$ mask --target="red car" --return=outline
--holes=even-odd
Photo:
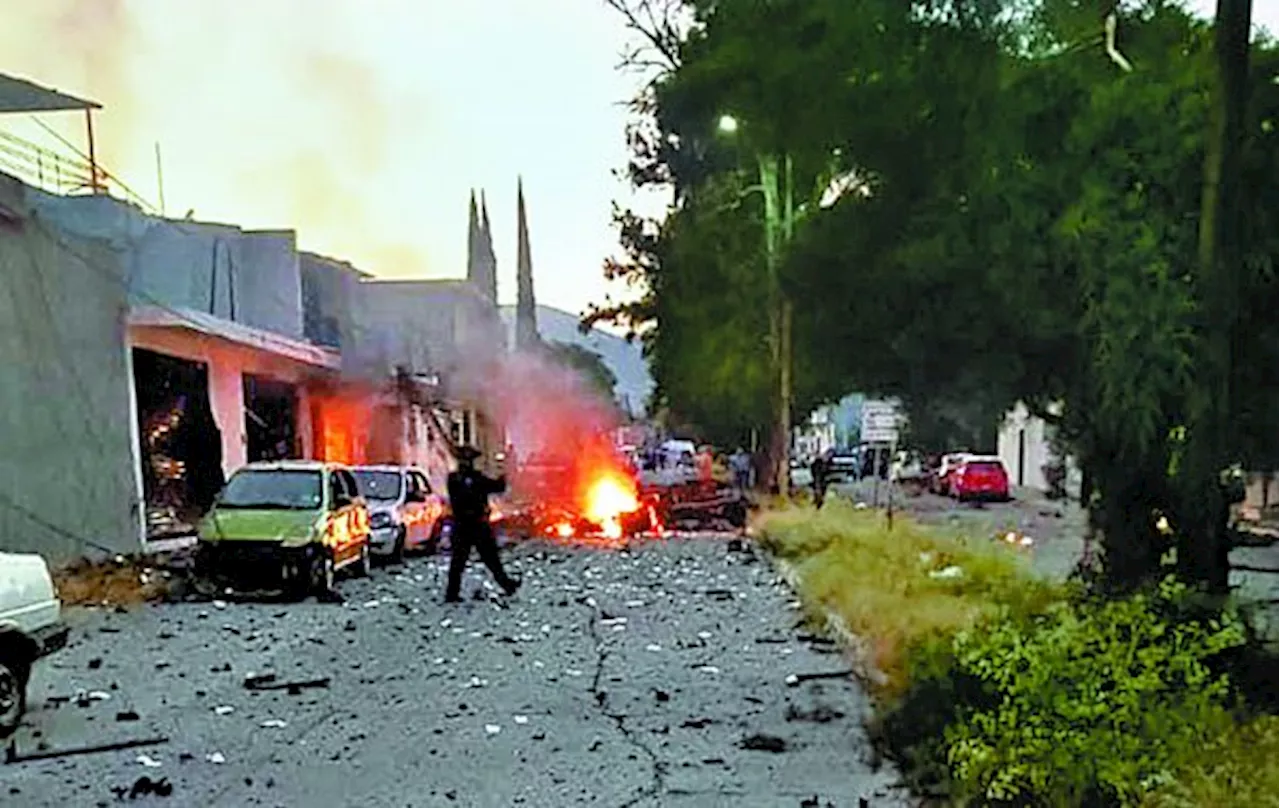
[[[975,499],[1006,501],[1010,499],[1009,477],[1003,463],[998,457],[988,456],[971,456],[963,460],[950,477],[950,495],[961,501]]]

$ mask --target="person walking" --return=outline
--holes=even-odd
[[[460,602],[461,581],[473,547],[478,551],[481,560],[489,569],[495,580],[508,596],[515,594],[521,583],[507,575],[502,565],[493,528],[489,516],[489,497],[506,491],[506,477],[491,478],[475,468],[475,461],[481,454],[469,445],[457,450],[457,469],[448,475],[447,486],[453,521],[453,531],[451,539],[451,556],[445,598],[446,603]]]
[[[828,484],[828,461],[824,454],[818,454],[812,462],[811,467],[813,498],[816,509],[822,509]]]

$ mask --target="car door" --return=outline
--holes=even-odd
[[[414,547],[425,541],[424,530],[425,510],[424,512],[425,496],[419,484],[417,476],[414,472],[406,470],[403,474],[404,495],[403,516],[405,528],[405,546]]]
[[[359,495],[359,489],[353,475],[345,469],[336,469],[333,474],[341,496],[334,501],[338,506],[334,512],[336,540],[335,559],[337,564],[347,563],[359,556],[361,543],[367,541],[368,521],[367,511]]]

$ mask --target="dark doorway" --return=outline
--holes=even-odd
[[[140,449],[148,539],[191,534],[199,518],[207,511],[224,482],[221,435],[212,414],[208,389],[207,365],[141,349],[133,349],[132,354],[139,423]]]
[[[1018,433],[1017,478],[1017,486],[1025,486],[1026,441],[1026,435],[1025,428],[1021,428]]]
[[[243,378],[245,409],[245,423],[247,443],[247,457],[250,462],[300,458],[297,428],[297,392],[294,385],[262,377],[245,374]]]

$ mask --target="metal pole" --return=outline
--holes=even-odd
[[[90,168],[90,189],[92,194],[99,194],[103,192],[99,179],[99,171],[96,156],[96,149],[92,113],[92,109],[86,108],[86,120],[88,153]]]
[[[157,176],[158,192],[161,216],[164,216],[166,212],[163,172],[162,167],[161,148],[158,140],[155,144],[155,156]]]

